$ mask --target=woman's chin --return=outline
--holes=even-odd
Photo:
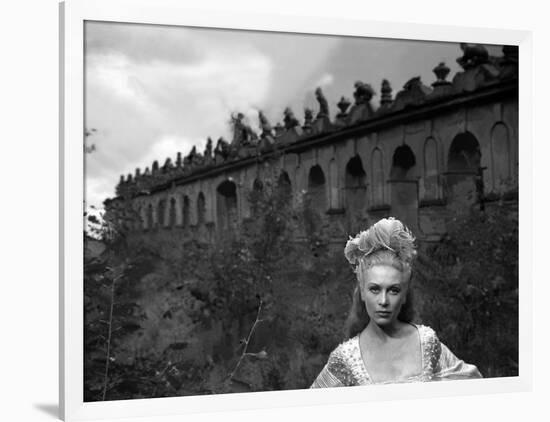
[[[370,319],[377,325],[381,327],[386,327],[391,326],[395,324],[395,321],[390,317],[386,317],[374,316],[374,317]]]

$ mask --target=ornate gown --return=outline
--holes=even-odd
[[[427,326],[417,325],[421,348],[421,373],[404,379],[384,381],[384,384],[390,383],[423,382],[455,379],[481,378],[482,376],[476,366],[468,364],[456,357],[444,344],[440,342],[434,330]],[[327,363],[310,388],[334,387],[376,384],[369,375],[363,361],[359,345],[359,336],[358,335],[341,344],[331,353]]]

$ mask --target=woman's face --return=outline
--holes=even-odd
[[[406,300],[408,281],[404,279],[403,273],[390,265],[377,264],[362,271],[359,276],[359,280],[361,296],[366,305],[366,309],[371,321],[382,327],[391,327],[395,325],[402,306]]]

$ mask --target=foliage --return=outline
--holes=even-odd
[[[181,304],[177,296],[171,296],[166,285],[159,282],[164,278],[158,270],[158,255],[147,245],[132,244],[130,234],[136,217],[129,201],[123,201],[103,221],[87,219],[92,223],[90,232],[101,240],[85,235],[84,284],[84,388],[86,401],[122,399],[132,397],[149,397],[175,395],[177,391],[169,381],[177,368],[167,357],[175,342],[170,341],[183,331],[182,337],[191,329],[180,320],[169,324],[163,323],[169,318],[162,308],[170,308],[174,302]],[[163,340],[163,352],[149,346],[159,342],[159,338]],[[155,294],[156,289],[161,289]]]
[[[266,181],[262,190],[249,193],[249,202],[253,218],[248,220],[231,235],[224,232],[212,246],[189,238],[161,232],[132,235],[136,216],[128,201],[111,205],[109,216],[94,230],[106,245],[106,251],[99,257],[87,257],[85,269],[86,316],[85,375],[86,400],[240,391],[244,388],[266,388],[263,376],[281,383],[280,369],[273,364],[264,334],[250,331],[259,301],[264,304],[258,330],[275,328],[281,332],[289,331],[293,321],[287,318],[288,308],[282,305],[281,291],[275,296],[274,279],[284,282],[289,273],[301,274],[301,262],[296,263],[291,237],[300,216],[293,206],[289,191],[282,186]],[[243,358],[243,335],[246,331],[252,334]],[[242,363],[231,373],[240,359]],[[267,372],[259,367],[262,362]],[[242,380],[250,376],[255,379]]]
[[[351,302],[354,276],[340,250],[331,251],[327,219],[310,206],[307,194],[294,199],[285,187],[266,177],[261,189],[254,189],[248,197],[252,217],[223,233],[217,233],[215,242],[202,244],[192,232],[179,228],[150,230],[144,233],[134,230],[137,216],[127,201],[117,204],[96,231],[106,249],[100,253],[91,246],[95,240],[89,238],[85,265],[85,401],[304,388],[309,386],[326,361],[328,354],[343,338],[344,321]],[[442,340],[460,357],[477,365],[485,376],[517,375],[517,242],[518,236],[517,215],[507,206],[495,204],[484,211],[456,217],[448,226],[448,234],[438,243],[421,246],[414,279],[419,320],[435,328]]]
[[[114,260],[107,256],[90,256],[87,252],[85,256],[84,269],[84,322],[85,326],[84,335],[85,354],[84,371],[86,400],[96,400],[105,399],[111,390],[123,388],[128,379],[117,371],[118,365],[115,349],[117,342],[140,328],[141,317],[136,300],[136,294],[131,282],[137,274],[147,272],[148,260],[138,259],[122,261],[113,266],[108,265]]]
[[[500,203],[489,207],[484,212],[474,211],[467,216],[457,217],[448,223],[448,234],[437,244],[426,248],[421,255],[417,267],[416,278],[420,318],[435,329],[441,339],[458,356],[467,361],[477,364],[483,375],[489,377],[518,375],[518,224],[517,213]]]
[[[223,299],[230,316],[238,316],[256,309],[259,298],[265,302],[264,309],[269,309],[271,305],[273,274],[291,252],[293,247],[292,238],[293,229],[292,222],[297,218],[291,204],[291,198],[288,191],[282,187],[267,180],[261,190],[252,190],[248,195],[252,218],[245,220],[234,236],[224,235],[213,248],[211,256],[212,274],[215,283],[213,288],[216,295]]]

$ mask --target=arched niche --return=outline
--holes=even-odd
[[[173,197],[171,197],[169,203],[169,219],[168,223],[170,227],[175,227],[176,225],[176,217],[177,209],[176,199]]]
[[[290,201],[290,200],[292,196],[292,187],[290,178],[287,172],[283,170],[280,174],[277,180],[277,188],[278,192],[282,195],[286,201]]]
[[[142,230],[146,230],[147,228],[147,208],[143,203],[140,209],[140,223],[141,223],[140,227]]]
[[[206,211],[206,204],[205,197],[203,193],[204,192],[199,192],[198,196],[197,197],[197,225],[202,225],[205,223]]]
[[[150,203],[147,208],[147,220],[146,226],[147,224],[147,229],[149,230],[153,229],[154,225],[154,214],[153,205]]]
[[[423,181],[423,199],[431,200],[438,199],[440,190],[439,183],[438,152],[437,143],[433,136],[426,139],[424,145],[423,154],[424,158]]]
[[[142,216],[142,211],[141,207],[137,204],[132,210],[130,218],[130,228],[135,231],[135,230],[139,230],[142,226],[142,221],[141,214]]]
[[[501,193],[507,190],[511,187],[511,168],[510,164],[511,160],[511,153],[510,146],[509,131],[505,124],[499,121],[493,128],[491,132],[491,156],[492,178],[492,183],[494,191]]]
[[[190,221],[190,199],[188,195],[183,195],[182,206],[182,227],[186,228],[189,227]]]
[[[372,205],[377,206],[381,205],[385,203],[384,198],[384,186],[385,188],[384,171],[383,156],[382,152],[379,148],[375,148],[372,153],[371,159],[372,185]]]
[[[451,144],[447,156],[446,189],[446,195],[450,200],[455,201],[459,200],[467,202],[471,202],[479,197],[479,195],[483,190],[481,168],[481,151],[479,142],[472,133],[468,132],[457,134]]]
[[[251,189],[248,194],[247,198],[248,200],[248,204],[250,212],[250,216],[256,216],[258,213],[261,206],[261,201],[264,196],[264,184],[259,178],[255,178],[252,183]]]
[[[324,213],[327,209],[326,182],[325,176],[323,170],[319,165],[314,165],[310,170],[308,176],[308,185],[307,196],[308,202],[312,209],[319,211]]]
[[[411,148],[407,145],[401,145],[395,149],[392,158],[392,165],[390,173],[391,201],[390,202],[392,215],[401,220],[413,230],[417,227],[418,217],[418,180],[416,176],[416,158]]]
[[[466,132],[457,135],[453,140],[449,149],[447,165],[447,172],[459,175],[469,175],[476,174],[479,170],[481,159],[481,151],[479,143],[473,134]]]
[[[217,227],[221,230],[230,230],[235,229],[238,221],[237,202],[237,186],[232,180],[226,180],[219,184],[216,190],[217,196]]]
[[[392,157],[392,166],[390,174],[390,180],[395,181],[412,180],[414,177],[414,168],[416,164],[416,158],[411,148],[407,145],[402,145],[397,147]]]
[[[164,227],[166,223],[166,199],[162,199],[158,201],[157,208],[157,214],[158,226],[160,227]]]
[[[348,214],[353,213],[362,212],[366,206],[367,202],[367,176],[361,159],[359,155],[355,155],[346,163],[345,178],[345,207]]]
[[[338,178],[338,168],[336,160],[332,159],[329,163],[329,207],[332,209],[336,209],[340,208]]]

